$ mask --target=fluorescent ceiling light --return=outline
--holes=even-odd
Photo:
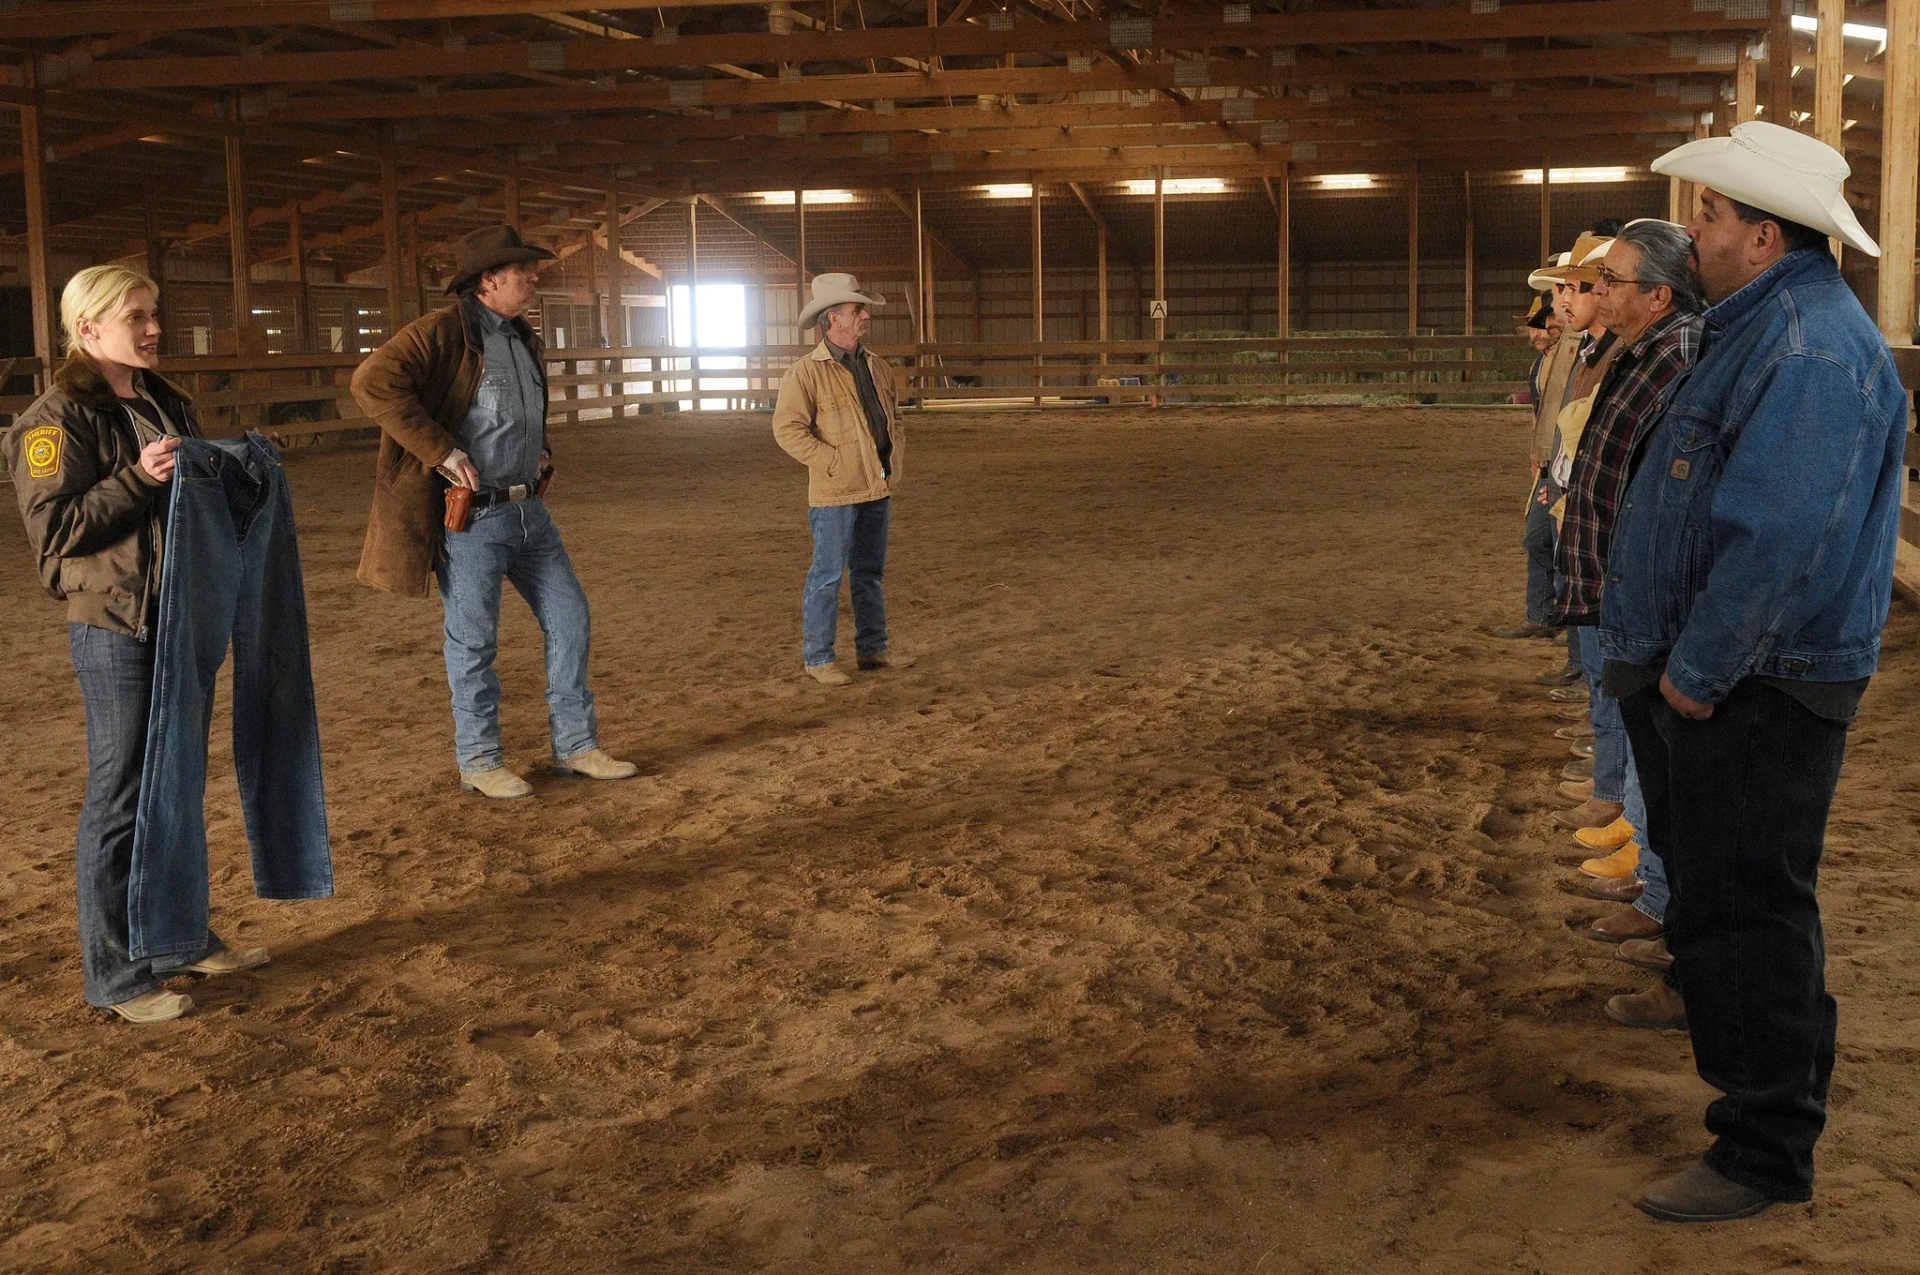
[[[1623,166],[1611,167],[1589,167],[1555,168],[1551,170],[1552,181],[1554,185],[1617,182],[1629,180],[1629,170]],[[1541,170],[1531,169],[1522,171],[1521,184],[1540,184],[1542,180]]]
[[[854,192],[847,190],[821,190],[809,189],[805,191],[805,203],[809,205],[850,203],[854,198]],[[794,202],[794,192],[789,190],[755,192],[753,197],[766,204],[791,206]]]
[[[1005,183],[982,186],[978,189],[989,198],[1004,199],[1027,199],[1032,197],[1033,189],[1030,183]]]
[[[1217,178],[1162,179],[1162,194],[1182,194],[1221,193],[1226,189],[1224,180]],[[1128,193],[1138,195],[1152,195],[1156,184],[1151,180],[1130,180],[1124,183]]]
[[[1357,174],[1322,174],[1317,179],[1322,189],[1341,190],[1366,189],[1373,187],[1376,182],[1371,174],[1359,173]]]
[[[1842,30],[1843,38],[1871,41],[1884,45],[1887,41],[1888,32],[1887,28],[1854,23],[1843,23]],[[1791,19],[1792,28],[1796,31],[1807,33],[1815,33],[1818,29],[1818,21],[1814,16],[1794,15]]]

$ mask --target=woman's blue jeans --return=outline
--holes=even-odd
[[[135,826],[146,747],[154,668],[154,646],[129,636],[78,623],[69,624],[70,649],[85,709],[88,757],[87,788],[77,833],[75,854],[78,920],[85,993],[88,1003],[105,1008],[157,990],[165,969],[197,960],[225,946],[209,931],[205,950],[185,957],[135,960],[130,954],[129,893]]]

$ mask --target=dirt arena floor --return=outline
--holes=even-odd
[[[595,607],[595,672],[605,744],[647,771],[622,785],[536,776],[537,801],[494,805],[456,791],[436,604],[375,595],[352,582],[373,464],[365,446],[291,460],[306,565],[340,894],[306,905],[254,901],[225,744],[210,785],[216,926],[274,951],[262,971],[193,985],[195,1015],[154,1029],[109,1022],[80,998],[69,856],[84,777],[84,730],[59,610],[37,591],[18,529],[0,535],[0,772],[8,777],[0,881],[0,1271],[319,1272],[1911,1272],[1920,1258],[1920,832],[1920,615],[1896,608],[1886,660],[1852,738],[1823,883],[1841,1052],[1816,1201],[1725,1228],[1664,1228],[1628,1206],[1641,1183],[1684,1166],[1706,1146],[1687,1038],[1611,1026],[1600,1005],[1647,980],[1578,930],[1602,908],[1563,892],[1574,850],[1547,822],[1564,751],[1537,675],[1553,650],[1482,635],[1519,610],[1520,418],[1511,412],[1218,409],[917,417],[895,516],[889,594],[896,645],[922,662],[833,692],[799,676],[797,597],[808,551],[803,478],[753,418],[688,417],[562,432],[555,508]],[[506,733],[512,763],[532,771],[546,758],[537,630],[516,602],[505,625]]]

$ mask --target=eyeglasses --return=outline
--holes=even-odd
[[[1600,267],[1598,271],[1599,275],[1599,281],[1606,284],[1609,288],[1626,285],[1641,286],[1641,280],[1624,278],[1616,275],[1604,267]]]

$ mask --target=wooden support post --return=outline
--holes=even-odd
[[[929,240],[924,246],[922,259],[925,292],[924,311],[925,339],[928,344],[937,346],[939,340],[937,322],[936,297],[937,288],[936,283],[937,252]]]
[[[1887,7],[1888,36],[1883,114],[1879,245],[1882,250],[1878,296],[1878,322],[1888,343],[1909,344],[1915,341],[1915,270],[1917,178],[1920,174],[1920,0],[1889,0]]]
[[[1420,172],[1418,160],[1409,165],[1408,216],[1408,259],[1409,269],[1408,292],[1408,336],[1418,336],[1420,307],[1419,271],[1420,265],[1419,222],[1420,187]]]
[[[41,364],[36,386],[42,391],[51,385],[57,348],[48,229],[49,219],[45,171],[45,144],[42,132],[42,96],[35,85],[35,62],[30,56],[22,62],[29,99],[19,107],[26,209],[28,270],[33,353]]]
[[[1042,210],[1042,185],[1038,174],[1034,174],[1030,188],[1031,224],[1033,340],[1036,344],[1044,342],[1043,241]],[[1033,359],[1034,373],[1034,406],[1041,406],[1041,355],[1036,352]]]
[[[289,203],[288,234],[288,246],[290,271],[295,290],[295,350],[305,352],[313,349],[313,336],[311,324],[311,293],[306,262],[302,215],[298,198]]]
[[[1737,123],[1749,122],[1758,117],[1758,64],[1750,41],[1743,41],[1737,54],[1735,111]]]
[[[1156,175],[1154,182],[1153,238],[1154,242],[1154,301],[1165,303],[1165,223],[1164,182],[1162,176]],[[1159,341],[1165,340],[1166,322],[1163,304],[1158,308],[1162,312],[1154,320],[1154,340]]]
[[[688,253],[689,267],[689,330],[690,344],[697,348],[700,343],[699,314],[698,296],[700,283],[697,201],[697,197],[689,200],[689,249]]]
[[[1814,130],[1815,137],[1844,154],[1842,135],[1844,126],[1842,97],[1845,75],[1844,67],[1843,30],[1846,0],[1818,0],[1818,27],[1816,35],[1816,72]],[[1843,245],[1836,236],[1828,241],[1837,261],[1842,260]]]
[[[1552,262],[1551,189],[1552,176],[1550,159],[1543,157],[1541,173],[1540,224],[1540,258],[1543,263]]]
[[[503,194],[505,218],[507,224],[518,230],[521,222],[520,193],[520,181],[518,173],[518,157],[516,152],[509,150],[507,161],[508,174],[505,181]]]
[[[1110,323],[1110,301],[1107,229],[1103,222],[1096,227],[1097,301],[1097,339],[1102,342],[1109,341]],[[1109,360],[1104,351],[1100,357],[1103,364]]]
[[[391,339],[403,326],[402,317],[403,282],[401,276],[401,252],[397,160],[389,153],[381,157],[382,223],[387,270],[386,289],[386,338]]]
[[[606,206],[607,240],[608,302],[605,329],[607,346],[616,348],[626,345],[624,302],[623,304],[623,262],[620,252],[620,219],[619,194],[610,174]],[[623,408],[614,415],[625,415]]]
[[[1476,333],[1475,301],[1476,297],[1476,231],[1471,174],[1470,170],[1462,175],[1465,207],[1463,257],[1464,312],[1463,319],[1463,332],[1470,337]],[[1473,360],[1473,348],[1470,343],[1464,352],[1467,361]]]
[[[426,313],[425,286],[420,257],[420,237],[418,218],[410,215],[404,220],[405,234],[405,259],[411,295],[415,303],[416,316]]]
[[[805,189],[797,188],[794,192],[794,203],[796,223],[796,250],[794,259],[796,272],[796,313],[805,307],[808,297],[809,277],[807,263],[807,235],[805,211]],[[804,344],[807,336],[802,332],[799,339]]]
[[[922,189],[915,185],[913,206],[914,214],[915,291],[918,295],[918,313],[915,317],[915,343],[923,344],[930,340],[927,299],[929,291],[927,278],[928,270]]]
[[[1153,227],[1154,249],[1154,295],[1156,315],[1153,326],[1155,343],[1164,342],[1166,333],[1165,237],[1164,177],[1160,170],[1156,170],[1154,181],[1154,212]],[[1164,351],[1156,347],[1154,361],[1157,368],[1163,365]],[[1156,387],[1164,387],[1165,376],[1163,369],[1156,374]],[[1149,401],[1154,408],[1160,406],[1161,396],[1156,394]]]
[[[225,137],[225,172],[226,176],[235,353],[243,356],[256,352],[249,348],[248,333],[252,325],[249,233],[245,183],[244,158],[241,139],[235,134]],[[236,101],[234,119],[237,125],[238,110]]]
[[[1291,254],[1290,163],[1282,166],[1275,196],[1277,223],[1277,336],[1283,340],[1289,338],[1291,311]]]
[[[1768,31],[1769,91],[1766,108],[1766,121],[1788,128],[1795,127],[1792,97],[1793,69],[1793,54],[1791,20],[1792,5],[1781,1],[1775,5],[1775,15]]]

